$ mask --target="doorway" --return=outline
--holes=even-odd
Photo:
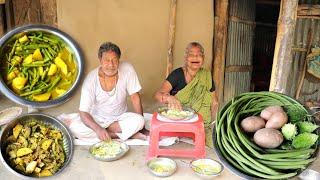
[[[254,45],[252,63],[253,67],[252,72],[251,87],[251,91],[268,91],[270,82],[272,68],[274,51],[277,32],[277,23],[279,14],[280,6],[280,0],[268,1],[256,0],[256,14],[255,21],[256,25],[255,32]]]

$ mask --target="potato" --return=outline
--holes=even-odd
[[[31,173],[35,170],[37,163],[36,161],[31,161],[26,167],[26,173],[30,174]]]
[[[283,141],[283,137],[280,131],[275,129],[268,128],[264,128],[259,130],[254,134],[254,142],[259,146],[265,148],[275,148],[279,146]]]
[[[272,114],[276,112],[282,111],[283,113],[283,110],[281,106],[268,106],[267,108],[263,109],[261,113],[260,112],[260,117],[261,117],[266,120],[269,120]]]
[[[256,116],[251,116],[249,117],[248,117],[242,120],[240,126],[241,124],[242,129],[246,132],[256,132],[256,131],[265,127],[265,120],[260,117]]]
[[[273,113],[267,122],[265,127],[268,128],[279,129],[285,124],[288,122],[288,117],[286,113],[282,111],[282,113],[280,110],[279,112],[275,112],[274,115]]]
[[[52,139],[48,139],[44,141],[43,141],[41,145],[41,148],[45,150],[49,150],[48,149],[52,143],[54,141]]]
[[[21,148],[17,150],[17,157],[19,157],[29,154],[33,152],[33,150],[29,148]]]
[[[22,125],[18,123],[13,129],[13,135],[15,139],[17,139],[19,134],[20,134],[21,131],[23,127]]]

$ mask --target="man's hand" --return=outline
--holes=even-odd
[[[98,136],[100,140],[105,141],[111,141],[111,136],[110,138],[109,134],[105,128],[100,127],[96,132],[96,133]]]

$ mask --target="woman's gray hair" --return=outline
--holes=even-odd
[[[119,47],[115,44],[111,42],[106,42],[102,44],[101,45],[98,52],[98,58],[100,59],[102,58],[102,54],[105,52],[111,51],[115,53],[116,53],[117,56],[120,60],[121,52],[121,51]]]
[[[199,48],[202,55],[204,58],[204,49],[202,45],[200,43],[196,42],[192,42],[188,44],[185,50],[185,57],[187,57],[191,48],[194,47],[195,47]]]

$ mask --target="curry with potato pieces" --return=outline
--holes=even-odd
[[[23,174],[30,176],[40,177],[51,176],[61,168],[65,161],[65,153],[63,147],[63,139],[62,132],[50,125],[41,122],[35,119],[29,119],[29,120],[19,123],[13,128],[5,142],[6,146],[6,157],[9,161],[10,166],[17,171]]]
[[[18,95],[28,100],[42,102],[55,99],[65,94],[75,81],[77,70],[73,53],[61,39],[51,34],[48,34],[44,32],[32,31],[34,32],[20,33],[13,41],[8,43],[4,50],[4,54],[2,56],[2,76],[7,86]]]

